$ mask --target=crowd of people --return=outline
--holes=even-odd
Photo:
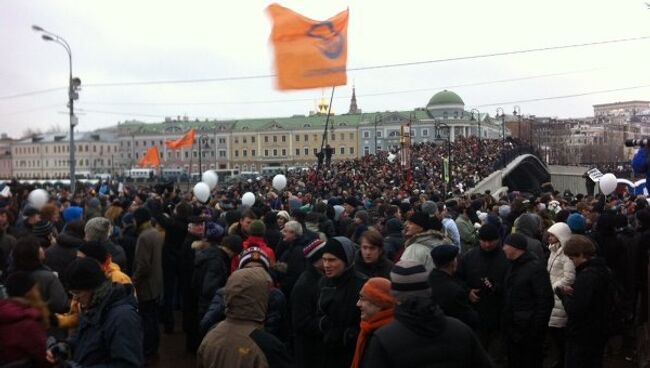
[[[619,354],[624,341],[637,336],[647,320],[648,262],[647,246],[650,242],[650,207],[645,196],[566,195],[548,188],[536,195],[511,191],[496,199],[488,193],[467,194],[463,191],[487,175],[499,154],[500,141],[461,139],[463,145],[455,146],[454,191],[447,192],[440,173],[442,161],[424,159],[440,153],[438,145],[421,145],[413,148],[413,183],[405,183],[397,165],[381,155],[331,165],[320,173],[314,171],[292,175],[283,191],[274,191],[270,178],[246,181],[227,188],[216,187],[204,203],[188,192],[166,184],[152,188],[108,185],[81,188],[75,193],[51,188],[48,202],[38,207],[27,198],[32,188],[11,184],[11,195],[0,199],[0,366],[154,366],[159,353],[161,333],[173,333],[181,325],[187,353],[196,354],[198,367],[542,367],[545,361],[557,367],[601,367],[605,354]],[[253,206],[242,206],[240,196],[249,190],[257,196]]]

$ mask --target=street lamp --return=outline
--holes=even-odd
[[[499,106],[496,110],[496,118],[500,117],[502,122],[501,126],[502,130],[502,164],[504,169],[505,167],[505,115],[504,110],[500,107]]]
[[[481,129],[480,112],[478,109],[474,108],[470,110],[471,116],[471,120],[473,121],[477,121],[478,127],[478,151],[479,157],[480,159],[481,149],[481,144],[482,134]],[[476,117],[475,119],[475,115],[476,113]]]
[[[208,144],[209,136],[206,134],[201,134],[199,138],[199,178],[202,173],[203,173],[202,166],[202,147],[205,145],[206,148],[208,148]]]
[[[441,137],[439,131],[440,127],[447,129],[447,135],[446,139],[447,143],[448,163],[448,175],[447,190],[447,194],[451,192],[452,184],[452,164],[451,141],[451,128],[448,124],[440,122],[435,122],[435,140],[446,140]],[[444,160],[443,162],[443,178],[444,176]]]
[[[378,142],[377,131],[377,126],[379,121],[383,121],[383,119],[378,113],[374,118],[374,153],[376,156],[377,152],[377,146]]]
[[[520,141],[522,139],[521,136],[520,127],[521,129],[521,108],[517,105],[515,105],[513,109],[513,115],[517,117],[518,119],[518,123],[517,128],[518,126],[517,133],[517,137]]]
[[[74,100],[77,100],[79,96],[77,92],[81,84],[81,79],[72,77],[72,54],[70,46],[65,39],[55,34],[45,30],[37,25],[33,25],[32,29],[37,32],[40,32],[43,40],[55,42],[63,47],[67,52],[69,59],[69,82],[68,95],[69,99],[68,103],[70,127],[70,145],[69,149],[70,153],[70,192],[74,195],[76,187],[75,168],[76,164],[75,157],[74,132],[74,128],[77,124],[77,120],[74,114]]]

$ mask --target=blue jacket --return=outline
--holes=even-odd
[[[71,367],[139,367],[144,364],[143,353],[143,336],[140,317],[137,311],[137,304],[134,294],[133,285],[112,284],[112,289],[107,297],[96,307],[92,309],[92,314],[85,312],[80,315],[80,322],[76,332],[68,341],[72,350],[72,359],[68,362]]]
[[[646,187],[650,193],[650,170],[648,170],[648,153],[646,147],[641,147],[634,156],[632,160],[632,166],[636,174],[637,173],[646,173]]]

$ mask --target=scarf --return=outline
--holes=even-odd
[[[386,325],[392,321],[394,317],[394,308],[383,310],[380,311],[369,319],[361,321],[360,326],[361,330],[358,336],[354,357],[351,368],[358,368],[362,359],[368,337],[376,330]]]
[[[108,279],[99,286],[93,290],[93,294],[91,300],[89,304],[86,308],[86,315],[89,317],[93,316],[93,315],[100,310],[97,308],[109,295],[113,291],[112,285],[112,281],[111,283]]]

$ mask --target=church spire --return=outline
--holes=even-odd
[[[355,90],[355,86],[353,86],[353,91],[350,104],[349,113],[350,114],[356,114],[361,113],[361,111],[358,107],[357,103]]]

